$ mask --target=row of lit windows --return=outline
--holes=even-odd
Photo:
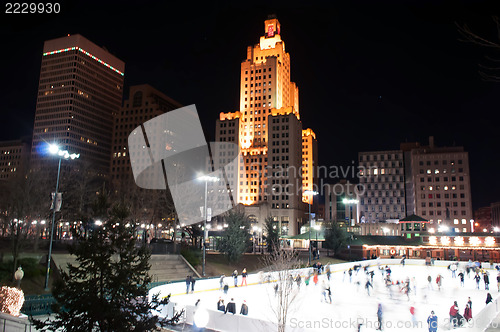
[[[251,75],[250,80],[253,81],[255,77],[256,82],[257,80],[266,79],[266,75],[263,75],[263,77],[259,75],[260,76],[252,76]],[[271,79],[271,74],[269,74],[267,78]],[[245,81],[248,81],[248,77],[245,77]]]
[[[385,205],[385,212],[390,212],[392,206],[392,211],[395,212],[402,212],[404,211],[404,207],[402,204],[401,206],[395,205]],[[364,211],[367,212],[372,211],[370,212],[375,212],[376,208],[372,205],[373,206],[365,206]],[[384,209],[382,205],[378,205],[378,209],[376,209],[380,212],[383,212],[384,210]]]
[[[425,208],[426,207],[434,207],[434,202],[430,202],[426,203],[427,202],[422,202],[421,205],[421,207]],[[466,207],[466,202],[463,201],[459,203],[461,207]],[[458,207],[458,202],[454,201],[456,202],[452,202],[452,206],[454,207]],[[440,207],[442,206],[441,202],[436,202],[436,207]],[[445,202],[445,207],[450,207],[450,202]],[[463,198],[465,198],[464,196]]]
[[[435,169],[434,172],[430,169],[427,169],[425,172],[424,169],[419,169],[419,174],[426,174],[424,173],[431,175],[429,174],[435,173],[433,174],[438,174],[440,173],[440,170],[439,169]],[[446,169],[442,169],[441,171],[444,175],[445,174],[449,171]],[[464,171],[464,169],[462,168],[458,168],[458,172],[461,173],[465,172]],[[451,173],[455,173],[455,168],[452,168],[451,171]]]
[[[359,157],[359,161],[374,161],[381,160],[379,161],[390,160],[397,160],[402,158],[402,154],[380,154],[378,155],[360,155]]]
[[[433,163],[429,160],[427,160],[425,164],[428,166],[431,166],[431,164],[438,165],[439,165],[439,160],[434,160]],[[446,160],[442,160],[442,165],[448,165],[448,161]],[[449,164],[452,166],[454,166],[455,165],[455,161],[453,160],[451,160]],[[424,166],[424,161],[420,160],[422,161],[419,161],[419,166]],[[463,164],[463,163],[462,159],[458,159],[458,163],[459,165]]]
[[[374,177],[363,176],[362,172],[360,172],[360,182],[363,183],[370,183],[370,182],[374,183],[395,182],[404,182],[404,177],[402,176],[394,176],[396,175],[388,176],[390,175],[381,176],[381,175]]]
[[[256,68],[255,73],[259,73],[266,72],[266,68],[262,68],[264,69],[257,69]],[[245,73],[245,75],[248,75],[248,70],[246,70]],[[252,71],[249,73],[254,74],[254,70],[250,70]],[[271,68],[269,68],[268,71],[271,72]],[[257,56],[256,59],[257,60],[258,60]],[[261,58],[262,60],[262,57]]]
[[[427,199],[425,198],[431,199],[435,199],[433,198],[439,199],[441,198],[441,194],[437,193],[435,194],[421,194],[420,198],[423,199]],[[446,199],[452,198],[453,199],[457,199],[459,195],[455,193],[451,194],[447,193],[442,196]],[[465,198],[465,194],[464,193],[460,193],[460,198],[464,199]]]
[[[276,153],[280,153],[280,149],[278,148],[276,149],[271,149],[273,150],[269,149],[273,152],[272,153],[278,154]],[[282,148],[281,151],[281,153],[287,153],[289,152],[289,148]]]
[[[421,215],[424,216],[428,215],[431,216],[438,215],[436,216],[446,215],[446,211],[436,211],[436,214],[434,213],[435,211],[429,211],[423,210],[422,212],[421,210]],[[466,216],[467,214],[465,210],[461,210],[460,213],[461,216]],[[453,216],[458,216],[458,211],[454,210],[456,211],[453,211]]]
[[[221,129],[223,127],[234,127],[235,125],[235,121],[231,121],[227,122],[226,121],[222,121],[221,123],[220,121],[220,125]]]
[[[440,182],[442,178],[438,177],[433,178],[431,177],[427,177],[427,182]],[[458,180],[459,182],[463,182],[464,181],[464,177],[463,176],[459,176]],[[443,177],[443,182],[448,182],[450,178],[446,176],[447,177]],[[451,177],[451,182],[456,182],[456,177],[454,176]],[[421,183],[425,182],[425,178],[421,176],[420,181]]]
[[[422,186],[421,185],[420,190],[424,191],[428,189],[429,191],[436,190],[441,190],[441,186],[439,185],[435,185],[437,186],[431,186],[425,187],[427,186]],[[444,185],[443,188],[443,190],[447,191],[448,190],[456,190],[458,186],[454,185]],[[465,186],[460,184],[458,188],[461,190],[465,190]]]

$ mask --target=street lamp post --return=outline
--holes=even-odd
[[[311,197],[311,199],[309,201],[309,243],[309,256],[308,265],[312,264],[311,263],[311,206],[313,202],[314,196],[318,194],[318,192],[316,191],[311,190],[307,190],[303,192],[305,193],[303,194],[310,195]]]
[[[49,153],[53,155],[57,155],[59,158],[58,165],[58,169],[55,192],[53,200],[53,212],[51,228],[50,236],[49,251],[47,261],[47,266],[45,282],[45,291],[49,290],[48,286],[51,260],[52,246],[54,229],[55,221],[55,217],[57,209],[57,201],[60,173],[62,159],[77,159],[81,155],[73,153],[71,154],[65,150],[61,150],[58,146],[54,144],[49,144]]]
[[[202,276],[205,277],[206,254],[206,237],[207,227],[206,222],[208,217],[207,210],[207,206],[208,186],[208,182],[214,182],[219,180],[219,178],[211,176],[204,175],[199,177],[198,178],[198,179],[205,182],[204,208],[203,237],[203,253],[202,272]]]

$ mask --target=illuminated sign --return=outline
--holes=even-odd
[[[274,36],[274,25],[268,25],[268,37],[270,37]]]

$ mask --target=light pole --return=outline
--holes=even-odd
[[[205,182],[204,208],[203,239],[203,253],[202,272],[202,276],[205,277],[206,254],[206,237],[207,227],[206,222],[208,217],[207,210],[207,206],[208,186],[208,182],[215,182],[219,180],[219,178],[211,176],[204,175],[199,177],[198,178],[198,179]]]
[[[311,206],[313,202],[314,196],[318,194],[318,192],[316,191],[311,190],[308,190],[304,191],[304,194],[309,195],[311,196],[309,200],[308,199],[309,205],[309,248],[309,256],[308,265],[312,264],[311,263]]]
[[[352,205],[358,204],[360,202],[356,199],[352,199],[344,198],[343,200],[343,204],[348,206],[349,208],[349,226],[354,226],[354,224],[352,222]]]
[[[72,153],[71,155],[67,150],[62,150],[55,144],[49,144],[49,153],[53,155],[57,155],[59,158],[58,165],[58,169],[55,192],[53,200],[53,212],[51,229],[50,236],[49,251],[47,261],[47,266],[45,282],[45,291],[49,290],[48,286],[51,260],[52,246],[53,236],[55,221],[55,217],[57,209],[57,200],[59,183],[60,175],[61,163],[62,159],[71,159],[73,160],[79,158],[79,154]]]

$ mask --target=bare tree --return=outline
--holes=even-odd
[[[264,256],[263,260],[272,282],[272,289],[269,289],[269,295],[270,307],[278,326],[278,332],[284,332],[285,330],[289,315],[293,312],[294,308],[295,302],[299,294],[299,289],[296,285],[294,278],[297,270],[300,266],[300,262],[298,259],[298,253],[288,249],[282,249],[275,247],[270,254]]]
[[[500,82],[500,20],[497,16],[493,16],[492,19],[495,25],[496,31],[496,40],[491,40],[476,33],[466,24],[462,25],[456,23],[459,32],[462,37],[461,41],[484,47],[491,49],[495,53],[499,53],[494,55],[485,55],[485,58],[488,64],[479,64],[479,74],[484,81]]]

